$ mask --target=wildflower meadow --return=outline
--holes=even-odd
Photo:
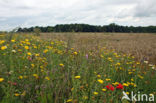
[[[131,101],[124,99],[122,99],[123,95],[123,91],[129,96],[131,95],[131,91],[140,95],[143,94],[147,94],[148,98],[144,97],[144,100],[149,99],[153,100],[156,93],[156,66],[153,64],[151,64],[147,61],[139,62],[141,61],[136,61],[134,56],[128,54],[117,52],[113,49],[107,49],[107,46],[98,46],[96,51],[89,50],[88,53],[69,46],[69,42],[58,40],[46,40],[42,39],[38,36],[22,34],[16,34],[12,35],[8,34],[0,35],[0,102],[3,103],[124,103],[137,102],[138,100]]]

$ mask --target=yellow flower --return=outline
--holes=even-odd
[[[101,90],[105,92],[106,90],[107,89],[103,89]]]
[[[7,46],[3,46],[2,45],[1,50],[3,50],[7,49]]]
[[[62,64],[58,64],[62,67],[64,67],[64,64],[60,63]]]
[[[36,49],[38,47],[36,46],[32,46]]]
[[[141,63],[139,62],[135,63],[138,65]]]
[[[126,83],[129,85],[132,83],[128,82]]]
[[[134,84],[134,87],[136,87],[136,84]]]
[[[33,74],[33,75],[37,80],[39,78],[37,74]]]
[[[149,94],[149,96],[153,96],[155,94],[150,93],[152,94]]]
[[[123,86],[130,86],[126,83],[123,83]]]
[[[3,82],[4,80],[4,78],[0,78],[0,82]]]
[[[79,53],[75,52],[72,54],[76,55]]]
[[[30,40],[26,39],[24,40],[27,42]]]
[[[134,80],[132,77],[131,81],[135,81]]]
[[[75,88],[71,88],[71,91],[75,90],[73,89]]]
[[[36,57],[40,56],[38,55],[40,54],[35,54]]]
[[[99,79],[98,80],[99,83],[103,84],[103,80]]]
[[[16,96],[20,96],[20,94],[18,93],[13,94]]]
[[[41,66],[39,67],[42,69],[45,67]]]
[[[15,42],[15,40],[11,40],[11,42]]]
[[[23,76],[19,76],[19,79],[23,79]]]
[[[46,49],[42,52],[47,53],[48,51],[48,49]]]
[[[34,68],[36,66],[33,64],[31,64],[32,68]]]
[[[23,47],[27,50],[30,48],[27,46]]]
[[[50,80],[50,78],[49,77],[45,77],[46,80]]]
[[[134,72],[128,72],[128,74],[132,74]]]
[[[141,79],[145,78],[143,76],[139,75],[137,76]]]
[[[82,77],[79,76],[75,76],[75,79],[80,79]]]
[[[129,95],[129,92],[126,92],[127,95]]]
[[[0,40],[0,44],[2,44],[6,42],[4,40]]]
[[[69,99],[65,102],[72,102],[72,99]]]
[[[120,82],[111,83],[115,86],[119,84],[119,83]]]
[[[133,86],[134,86],[134,83],[133,82],[129,83]]]
[[[131,71],[135,72],[137,70],[134,69]]]
[[[94,95],[98,95],[98,92],[93,92]]]
[[[102,75],[97,75],[98,78],[102,77],[100,76]]]
[[[107,78],[106,77],[106,81],[111,81],[111,79]]]
[[[30,55],[28,56],[32,55],[29,51],[27,54],[28,55]]]
[[[118,66],[120,66],[120,63],[115,64]]]

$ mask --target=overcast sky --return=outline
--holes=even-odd
[[[156,25],[156,0],[0,0],[0,30],[8,30],[17,27],[21,27],[42,26],[46,26],[48,25],[53,26],[57,24],[76,23],[84,23],[98,25],[106,25],[114,22],[115,23],[122,25],[144,26],[151,25]]]

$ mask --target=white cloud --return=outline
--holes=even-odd
[[[103,0],[0,0],[0,30],[5,30],[16,27],[17,26],[27,27],[39,25],[42,26],[61,24],[68,23],[85,23],[97,25],[105,25],[114,22],[123,25],[132,25],[136,26],[141,25],[155,25],[156,23],[156,8],[154,5],[156,2],[155,0]]]

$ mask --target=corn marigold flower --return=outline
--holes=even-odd
[[[106,81],[111,81],[111,79],[107,78],[106,77]]]
[[[48,51],[48,49],[46,49],[42,52],[47,53]]]
[[[28,55],[30,55],[28,56],[32,55],[29,51],[27,54]]]
[[[38,55],[40,54],[35,54],[36,57],[40,56]]]
[[[99,79],[98,80],[99,83],[103,84],[103,80]]]
[[[100,76],[102,75],[97,75],[98,78],[102,77]]]
[[[60,63],[62,64],[58,64],[62,67],[64,67],[64,64]]]
[[[98,95],[98,92],[93,92],[94,95]]]
[[[143,76],[139,75],[137,76],[141,79],[145,78]]]
[[[75,90],[73,89],[75,88],[71,88],[71,91]]]
[[[72,102],[72,99],[69,99],[65,102]]]
[[[37,80],[39,78],[37,74],[33,74],[33,75]]]
[[[22,79],[23,79],[23,76],[20,76],[17,78]]]
[[[50,78],[49,77],[45,77],[46,80],[50,80]]]
[[[134,81],[133,77],[132,79],[131,77],[131,81]]]
[[[2,45],[1,50],[3,50],[7,49],[7,46],[3,46]]]
[[[129,95],[129,92],[126,92],[127,95]]]
[[[0,44],[2,44],[6,42],[4,40],[0,40]]]
[[[80,79],[82,77],[79,76],[75,76],[75,79]]]
[[[33,64],[31,64],[31,67],[34,68],[36,66]]]
[[[79,53],[75,52],[72,54],[76,55]]]
[[[129,86],[127,83],[123,83],[123,86],[127,86],[125,87]]]
[[[0,82],[3,82],[4,80],[4,78],[0,78]]]
[[[115,86],[119,84],[119,83],[120,82],[111,83]]]
[[[139,63],[141,62],[136,62],[137,65],[141,64]]]
[[[11,40],[11,42],[15,42],[15,40]]]
[[[138,85],[135,84],[132,86],[136,87]]]
[[[105,90],[107,89],[102,89],[103,92],[107,91]]]
[[[120,66],[121,64],[119,62],[115,65]]]
[[[20,94],[18,93],[13,94],[16,96],[20,96]]]
[[[27,46],[23,47],[27,50],[30,48]]]
[[[37,47],[38,46],[34,46],[32,47],[36,49]]]

